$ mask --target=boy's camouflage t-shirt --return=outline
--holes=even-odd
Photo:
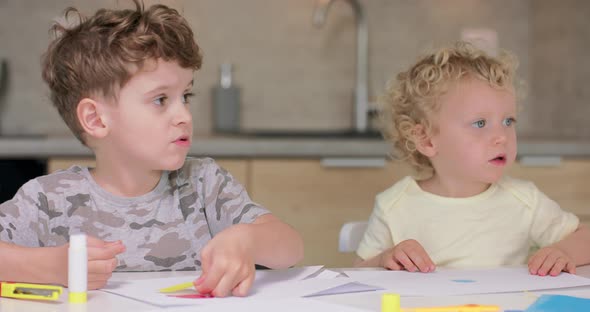
[[[28,247],[58,246],[67,243],[71,234],[82,233],[109,241],[122,240],[127,250],[118,256],[118,271],[192,270],[200,268],[200,251],[213,236],[234,224],[241,223],[251,223],[257,217],[269,212],[252,201],[243,186],[211,159],[194,159],[188,158],[181,169],[170,172],[164,172],[157,186],[150,193],[134,198],[119,197],[109,193],[96,184],[87,168],[75,166],[68,169],[34,179],[26,183],[12,199],[0,205],[0,240]]]

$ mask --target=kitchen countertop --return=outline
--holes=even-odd
[[[205,156],[225,158],[246,157],[309,158],[340,157],[386,157],[390,147],[383,141],[378,139],[350,138],[262,138],[243,136],[195,136],[189,154],[191,156]],[[0,158],[37,158],[60,157],[79,157],[92,156],[92,152],[72,137],[0,137]],[[581,141],[547,140],[533,139],[535,140],[520,139],[518,148],[519,156],[543,156],[590,157],[590,143]]]

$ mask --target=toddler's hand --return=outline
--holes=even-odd
[[[113,271],[117,265],[117,261],[116,256],[125,251],[125,247],[121,241],[107,242],[94,237],[88,236],[87,239],[88,261],[88,289],[98,289],[104,287],[111,276]]]
[[[244,232],[244,225],[235,225],[217,235],[201,250],[201,260],[202,274],[194,283],[196,290],[202,294],[209,293],[216,297],[224,297],[232,294],[235,296],[246,296],[255,278],[255,267],[252,253],[248,243],[244,243],[244,239],[248,239]]]
[[[404,269],[410,272],[414,272],[418,270],[421,272],[433,272],[435,269],[435,265],[419,242],[413,239],[409,239],[401,242],[394,247],[382,253],[380,259],[380,266],[392,270],[402,270]]]
[[[530,274],[535,275],[543,276],[547,275],[556,276],[563,271],[570,273],[575,274],[576,266],[570,257],[561,250],[555,247],[549,246],[539,250],[529,259],[528,266]]]

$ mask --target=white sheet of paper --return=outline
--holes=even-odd
[[[308,298],[315,297],[331,295],[353,293],[364,292],[380,290],[383,290],[383,288],[364,284],[355,281],[344,284],[317,292],[303,296]]]
[[[363,312],[368,310],[352,307],[331,303],[323,302],[318,300],[301,298],[289,298],[287,299],[279,299],[263,300],[253,299],[248,301],[246,307],[243,302],[219,302],[214,305],[210,305],[199,307],[197,311],[208,312],[228,312],[245,311],[268,312],[299,312],[303,311],[308,312],[323,312],[327,311],[350,312]],[[185,306],[183,307],[176,307],[165,309],[166,312],[190,312],[195,311],[194,306]],[[147,310],[147,312],[161,311],[161,309]]]
[[[527,290],[541,290],[573,287],[590,285],[590,279],[566,273],[562,273],[555,277],[530,275],[527,268],[519,267],[517,268],[473,269],[454,269],[438,268],[434,273],[413,273],[405,271],[344,271],[346,275],[355,280],[365,284],[383,287],[389,292],[397,293],[403,296],[425,296],[479,294],[509,292],[519,292]]]
[[[186,282],[191,282],[195,278],[177,277],[148,279],[124,281],[119,281],[101,290],[107,292],[155,305],[160,306],[205,305],[215,302],[240,301],[256,298],[267,298],[271,299],[284,298],[296,298],[351,282],[350,278],[324,279],[304,279],[308,276],[320,270],[323,266],[314,266],[310,267],[296,268],[282,270],[265,270],[257,271],[255,280],[248,297],[244,298],[231,297],[223,298],[202,298],[196,299],[171,297],[166,294],[159,293],[159,289]],[[194,290],[189,290],[183,293],[194,293]]]

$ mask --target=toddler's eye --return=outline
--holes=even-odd
[[[516,124],[516,119],[511,117],[507,118],[503,120],[503,125],[509,127],[507,126],[512,126],[515,122]]]
[[[472,126],[476,128],[482,128],[486,125],[486,121],[482,119],[480,120],[478,120],[472,123]]]
[[[165,104],[166,97],[159,97],[155,99],[154,98],[153,102],[155,105],[162,106]]]

